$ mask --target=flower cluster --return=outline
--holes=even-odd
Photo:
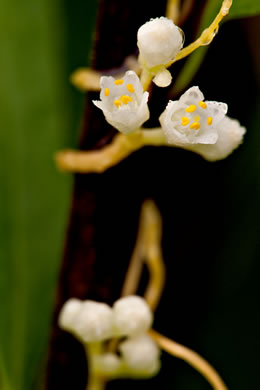
[[[108,352],[95,356],[94,360],[95,370],[104,374],[116,377],[123,375],[144,377],[151,376],[157,373],[160,367],[160,352],[154,341],[150,338],[146,332],[151,326],[153,319],[153,315],[149,307],[143,298],[136,296],[130,296],[119,299],[115,302],[112,308],[106,304],[88,300],[82,301],[74,298],[67,301],[64,305],[59,316],[59,326],[63,329],[70,332],[85,344],[92,343],[103,342],[112,338],[128,337],[125,340],[119,343],[118,349],[120,353],[120,357],[114,353]]]
[[[191,87],[178,100],[169,102],[165,110],[161,115],[159,119],[162,127],[160,137],[160,144],[166,144],[181,147],[197,153],[209,161],[215,161],[227,157],[242,141],[246,130],[238,122],[226,116],[227,110],[227,104],[213,101],[204,101],[204,96],[198,87]],[[100,101],[94,101],[95,105],[102,110],[107,121],[118,130],[126,135],[139,130],[145,121],[149,119],[148,98],[148,92],[144,92],[141,81],[135,72],[129,70],[122,79],[117,79],[105,76],[101,78],[101,86]],[[171,81],[171,76],[167,68],[174,60],[182,48],[183,44],[183,32],[169,19],[161,17],[149,21],[139,28],[137,36],[137,44],[140,52],[139,61],[145,74],[149,74],[158,86],[167,86]],[[149,137],[146,133],[146,145]]]

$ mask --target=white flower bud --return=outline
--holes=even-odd
[[[73,332],[75,326],[75,322],[78,315],[81,309],[82,305],[82,301],[78,300],[80,299],[71,298],[64,304],[59,315],[58,322],[59,326],[63,329],[70,332]]]
[[[118,336],[131,335],[138,335],[147,331],[151,326],[153,319],[153,315],[149,307],[144,299],[138,296],[128,296],[120,299],[115,302],[113,307],[114,325],[115,334]]]
[[[77,316],[73,331],[75,335],[85,343],[102,341],[111,338],[113,335],[113,316],[112,309],[106,304],[88,300],[82,303],[81,309]]]
[[[105,117],[108,123],[124,134],[128,134],[139,128],[145,121],[149,119],[149,111],[147,103],[149,94],[143,91],[142,85],[136,73],[132,71],[128,71],[123,78],[117,80],[110,76],[105,76],[101,77],[101,90],[100,97],[101,101],[93,101],[94,104],[103,111]]]
[[[94,356],[93,362],[94,366],[94,370],[102,375],[114,376],[115,375],[119,372],[122,365],[122,362],[120,358],[114,353],[102,353],[104,354]]]
[[[158,72],[153,79],[153,81],[157,86],[162,87],[166,87],[170,85],[172,78],[171,74],[168,70],[164,68],[164,69]]]
[[[183,46],[184,36],[182,30],[178,27],[169,19],[165,17],[159,17],[161,18],[152,19],[140,27],[137,34],[137,43],[140,53],[140,61],[146,68],[152,68],[161,65],[166,65],[174,59]]]
[[[207,160],[210,161],[215,161],[220,160],[226,158],[230,154],[242,143],[244,135],[246,131],[245,127],[242,127],[238,121],[230,118],[226,117],[217,125],[218,133],[218,139],[215,144],[207,145],[194,145],[192,150],[199,154]]]
[[[141,336],[129,339],[119,344],[119,350],[125,363],[130,370],[137,375],[155,375],[159,371],[160,367],[160,351],[156,343],[147,335],[141,335]]]

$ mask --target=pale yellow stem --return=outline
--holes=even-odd
[[[144,91],[148,90],[148,89],[155,74],[153,73],[152,73],[144,67],[142,70],[140,77],[140,80],[142,84]]]
[[[70,80],[73,85],[79,89],[83,91],[99,91],[100,89],[100,83],[101,73],[97,71],[93,70],[89,68],[80,68],[73,72],[70,78]]]
[[[144,294],[145,300],[154,312],[160,300],[164,286],[165,282],[165,267],[163,259],[161,247],[162,229],[162,219],[160,214],[155,204],[151,200],[147,200],[143,205],[142,212],[143,219],[143,223],[146,227],[145,232],[145,244],[146,252],[145,261],[147,265],[149,273],[149,282]]]
[[[138,130],[130,135],[118,134],[113,139],[112,143],[99,150],[92,151],[65,150],[58,152],[55,156],[56,164],[61,170],[71,172],[84,173],[95,172],[100,173],[115,165],[135,151],[147,145],[159,146],[162,145],[167,145],[165,138],[160,127],[152,130]]]
[[[100,343],[89,343],[84,345],[88,364],[88,384],[87,382],[86,390],[104,390],[105,386],[105,379],[98,375],[93,368],[94,362],[94,357],[100,354],[102,354],[102,344]]]
[[[203,358],[195,352],[184,346],[176,342],[169,339],[164,336],[153,330],[149,330],[149,335],[154,339],[161,349],[176,357],[185,361],[197,370],[208,381],[215,390],[227,390],[226,386],[221,378],[214,368]]]
[[[143,263],[145,251],[144,244],[144,236],[145,232],[144,229],[144,225],[141,218],[139,225],[136,244],[131,258],[129,264],[123,285],[121,293],[122,297],[135,294],[137,290],[139,282],[143,268]]]
[[[139,282],[144,260],[147,265],[149,273],[149,282],[144,295],[145,300],[154,312],[160,299],[164,285],[165,277],[165,267],[163,261],[161,249],[162,222],[160,214],[153,201],[147,199],[142,206],[136,245],[128,269],[124,283],[121,296],[131,295],[136,292]]]
[[[166,17],[170,19],[176,24],[178,24],[179,17],[180,13],[180,0],[168,0],[167,2],[166,13]]]
[[[71,83],[80,90],[85,91],[100,91],[100,80],[102,76],[101,72],[94,70],[90,68],[79,68],[73,72],[70,78]],[[126,66],[127,69],[135,71],[138,75],[141,73],[141,69],[136,57],[134,56],[127,56],[122,67]],[[124,72],[118,68],[118,73],[114,76],[117,78],[121,78],[124,76]]]
[[[149,282],[144,297],[152,310],[155,310],[160,298],[164,286],[165,276],[165,269],[162,257],[161,250],[162,222],[160,214],[153,201],[151,200],[146,200],[142,206],[140,216],[136,243],[128,268],[121,292],[121,297],[135,294],[139,284],[144,262],[147,264],[149,275]],[[115,352],[118,345],[118,339],[114,339],[110,341],[107,350],[110,352]]]
[[[175,62],[189,55],[194,51],[201,46],[210,44],[213,39],[215,36],[219,26],[219,24],[224,17],[229,13],[229,10],[232,4],[232,0],[224,0],[222,4],[221,8],[219,12],[210,26],[202,32],[201,36],[195,41],[186,47],[181,50],[177,55],[174,60],[170,62],[167,66],[171,65]]]

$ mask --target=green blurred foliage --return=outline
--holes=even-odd
[[[1,50],[0,73],[0,142],[1,146],[0,233],[0,305],[1,309],[0,322],[0,388],[4,390],[19,390],[32,388],[47,344],[48,330],[55,289],[58,266],[61,257],[71,189],[71,177],[57,172],[52,158],[56,150],[75,142],[77,131],[74,114],[80,105],[79,94],[76,100],[68,81],[69,75],[74,66],[86,65],[90,47],[97,2],[74,2],[74,28],[71,24],[72,12],[72,2],[52,0],[28,0],[22,2],[18,0],[1,0],[0,5],[0,44]]]
[[[253,16],[259,13],[260,13],[260,2],[257,0],[234,0],[231,8],[229,16],[233,18]]]

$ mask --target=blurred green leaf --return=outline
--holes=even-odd
[[[260,4],[259,0],[234,0],[232,6],[230,10],[229,17],[245,17],[252,16],[256,15],[260,13]]]
[[[71,88],[68,79],[70,62],[68,44],[68,24],[65,3],[51,0],[32,1],[2,0],[0,4],[0,41],[1,51],[0,74],[0,127],[1,162],[0,169],[1,180],[0,199],[0,305],[1,310],[0,329],[0,390],[14,390],[31,389],[41,365],[42,356],[47,344],[50,315],[52,308],[58,267],[62,250],[71,184],[71,178],[56,171],[53,156],[56,150],[68,145],[76,128],[72,120],[73,116]],[[91,2],[84,17],[84,25],[88,24],[89,40],[95,17],[96,2]],[[81,38],[80,47],[86,60],[89,47],[85,37],[75,37],[75,40]],[[80,3],[86,8],[86,2],[82,0],[76,7],[80,12]]]

